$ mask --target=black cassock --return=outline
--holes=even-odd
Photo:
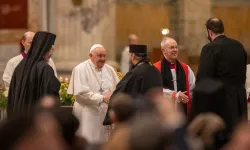
[[[30,113],[36,108],[35,106],[40,98],[46,95],[50,95],[55,96],[59,103],[59,97],[60,83],[54,74],[53,70],[43,58],[44,54],[49,51],[54,43],[56,35],[45,32],[37,32],[34,37],[32,42],[31,47],[28,53],[15,69],[12,77],[10,86],[9,90],[8,101],[8,105],[7,109],[8,117],[10,117],[14,115],[18,115],[24,113]]]
[[[223,84],[223,94],[225,94],[222,99],[212,99],[209,101],[206,97],[206,95],[202,96],[194,97],[191,106],[191,116],[190,120],[192,120],[194,117],[203,112],[214,112],[219,115],[224,119],[227,128],[227,132],[231,133],[234,127],[240,119],[247,120],[247,102],[245,85],[246,77],[247,54],[242,44],[235,40],[229,38],[224,35],[221,35],[213,40],[213,42],[209,43],[203,47],[200,58],[200,62],[197,73],[196,83],[208,78],[215,80]],[[206,103],[202,103],[200,102],[206,99]]]
[[[116,89],[113,93],[110,99],[111,100],[114,95],[120,92],[125,93],[135,98],[138,96],[144,95],[145,94],[152,88],[162,88],[163,86],[161,74],[155,67],[147,62],[139,62],[135,67],[128,72],[117,85]],[[109,107],[103,124],[106,125],[112,124],[111,123],[108,113],[109,111]]]

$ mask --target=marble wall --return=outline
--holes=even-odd
[[[89,51],[92,45],[97,43],[101,44],[106,48],[107,52],[107,60],[115,60],[115,0],[86,0],[79,6],[74,6],[72,2],[68,0],[57,0],[56,7],[56,34],[57,34],[55,59],[56,65],[58,72],[62,74],[64,73],[69,74],[76,65],[88,59]]]
[[[28,29],[0,29],[0,76],[1,80],[0,84],[3,84],[2,79],[2,75],[7,62],[11,58],[19,54],[20,48],[19,41],[25,32],[29,30],[34,32],[41,30],[52,32],[57,35],[56,46],[56,53],[53,59],[55,62],[57,69],[59,75],[64,75],[69,76],[73,68],[74,67],[88,58],[89,50],[93,44],[98,43],[104,45],[108,52],[107,56],[109,61],[115,60],[115,0],[82,0],[81,6],[77,6],[73,5],[72,0],[28,0]]]

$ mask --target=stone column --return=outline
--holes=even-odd
[[[185,0],[184,3],[184,36],[185,40],[184,43],[185,47],[187,47],[189,54],[189,56],[199,56],[201,48],[207,43],[208,43],[207,36],[207,32],[205,27],[205,23],[211,16],[212,18],[212,0]]]
[[[179,44],[184,46],[185,47],[183,48],[188,50],[189,56],[199,56],[202,46],[208,42],[206,35],[205,23],[208,18],[212,17],[212,0],[177,0],[172,3],[171,12],[171,32],[172,36],[176,39]]]
[[[40,30],[44,31],[48,31],[48,15],[49,11],[48,4],[49,3],[48,0],[42,0],[40,5],[41,13],[41,18],[40,16],[41,22],[41,28]]]
[[[189,64],[195,72],[197,69],[197,67],[201,50],[203,46],[207,43],[208,43],[205,25],[206,20],[211,17],[212,17],[212,0],[177,0],[172,3],[171,12],[171,26],[170,30],[172,35],[177,41],[180,46],[181,46],[180,53],[188,54],[189,60]]]
[[[28,18],[29,16],[28,21],[28,30],[35,32],[39,31],[41,28],[41,19],[40,19],[42,15],[41,6],[42,1],[40,0],[28,0]]]
[[[56,62],[56,66],[59,73],[65,73],[69,75],[74,67],[78,64],[88,59],[89,50],[92,45],[97,43],[101,44],[106,48],[108,60],[115,60],[115,4],[114,0],[84,0],[80,6],[74,6],[71,0],[57,0],[56,8],[57,12],[56,35],[57,33],[56,48],[56,56],[55,54]]]
[[[184,18],[184,0],[176,0],[171,3],[170,4],[170,22],[170,36],[174,38],[177,42],[180,45],[184,45],[184,36],[183,38],[184,30],[184,26],[183,22]]]

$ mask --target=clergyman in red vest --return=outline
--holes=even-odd
[[[161,49],[164,56],[162,60],[155,63],[154,66],[160,71],[162,75],[163,87],[163,91],[164,95],[171,97],[175,102],[175,107],[178,108],[176,107],[182,108],[185,114],[188,115],[189,113],[192,95],[191,92],[195,85],[195,76],[193,72],[190,67],[186,64],[181,62],[177,60],[178,54],[178,50],[177,43],[174,39],[170,38],[166,37],[168,38],[163,38],[163,39],[161,43]]]

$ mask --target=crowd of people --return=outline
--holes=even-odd
[[[89,51],[89,59],[79,64],[73,69],[68,89],[68,93],[76,97],[73,108],[73,112],[64,111],[60,106],[60,98],[59,94],[60,84],[57,78],[55,66],[51,58],[55,51],[54,43],[57,35],[47,32],[25,32],[22,42],[25,49],[22,54],[11,59],[5,69],[3,79],[8,90],[8,98],[7,119],[0,123],[0,134],[1,150],[29,150],[33,149],[74,150],[96,149],[111,150],[215,150],[219,149],[232,150],[244,150],[250,147],[249,141],[250,127],[247,123],[247,97],[245,85],[246,81],[247,53],[241,43],[224,35],[224,24],[219,18],[209,18],[206,23],[206,29],[209,42],[202,48],[198,70],[196,76],[188,65],[178,60],[178,45],[175,39],[168,37],[163,38],[160,44],[164,58],[151,65],[148,55],[147,46],[137,44],[138,40],[134,34],[130,36],[130,42],[122,54],[130,59],[122,59],[124,76],[120,81],[113,67],[105,63],[107,54],[104,46],[100,44],[94,44]]]

